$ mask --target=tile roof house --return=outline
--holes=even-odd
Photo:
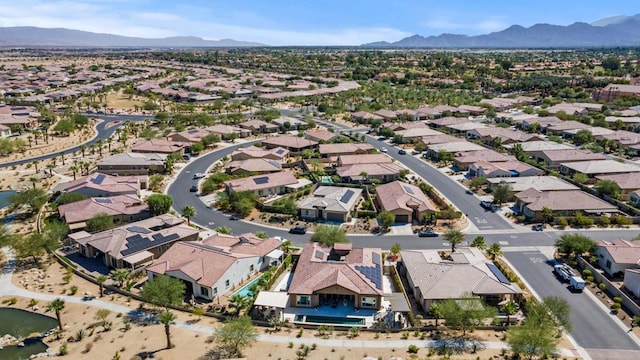
[[[578,187],[566,181],[554,176],[529,176],[527,177],[494,178],[487,179],[489,188],[490,189],[503,182],[509,184],[513,192],[516,193],[532,188],[541,191],[552,191],[575,190],[579,189]]]
[[[443,152],[455,154],[456,153],[473,152],[471,151],[485,150],[486,148],[480,145],[467,141],[457,138],[457,141],[442,143],[432,144],[428,145],[427,155],[433,159],[438,159],[439,152]]]
[[[278,125],[279,129],[282,131],[296,130],[300,130],[308,127],[309,123],[299,119],[293,117],[285,116],[281,116],[271,121],[273,124]],[[285,122],[289,124],[289,127],[285,126]]]
[[[640,190],[640,174],[636,173],[623,173],[619,174],[604,175],[596,176],[596,182],[600,180],[607,180],[615,182],[619,186],[621,190],[622,200],[628,201],[631,193],[635,191]]]
[[[384,120],[388,121],[393,120],[397,120],[398,118],[398,114],[394,111],[386,109],[381,109],[376,111],[372,114],[382,117]]]
[[[11,131],[10,127],[0,124],[0,138],[5,139],[3,138],[7,138],[11,136]]]
[[[596,153],[587,150],[573,149],[559,149],[557,150],[543,150],[536,153],[535,160],[539,162],[544,161],[549,168],[555,169],[559,168],[562,163],[576,162],[579,161],[602,160],[606,159],[606,156],[600,153]]]
[[[288,289],[290,307],[311,307],[328,306],[337,307],[340,303],[357,308],[368,309],[380,309],[383,295],[382,274],[382,251],[378,248],[352,248],[351,244],[336,244],[332,249],[316,243],[308,243],[303,248]]]
[[[450,259],[443,259],[437,250],[409,250],[400,252],[402,260],[398,267],[399,272],[406,276],[409,286],[409,291],[425,311],[429,310],[432,304],[439,301],[450,299],[462,299],[467,293],[480,297],[487,303],[496,307],[499,302],[508,299],[517,301],[516,297],[522,293],[517,284],[511,283],[493,262],[487,260],[479,248],[469,247],[467,248],[459,248],[452,254]]]
[[[83,256],[90,258],[98,258],[107,266],[113,268],[127,268],[134,269],[149,263],[170,248],[172,244],[181,241],[192,241],[198,238],[198,230],[183,224],[184,220],[169,214],[164,214],[97,233],[91,234],[84,231],[68,234],[70,240],[78,245]]]
[[[241,160],[254,159],[267,159],[281,161],[289,155],[289,150],[284,149],[279,147],[267,150],[262,148],[257,147],[252,145],[247,147],[241,147],[234,151],[230,156],[233,161]]]
[[[225,172],[232,175],[243,174],[264,174],[282,171],[282,167],[280,162],[276,160],[266,159],[258,158],[260,159],[252,159],[232,161],[228,163],[224,166]]]
[[[148,178],[146,175],[140,176],[114,176],[97,172],[89,175],[80,177],[75,180],[59,184],[54,187],[54,192],[74,192],[82,194],[88,197],[105,197],[128,194],[135,195],[139,195],[141,189],[146,189],[148,182]]]
[[[236,136],[238,138],[242,138],[252,135],[250,130],[234,126],[222,124],[215,124],[217,125],[210,126],[204,129],[211,134],[218,135],[222,139],[227,140],[232,138],[232,136]]]
[[[382,183],[386,183],[398,179],[402,170],[406,169],[395,163],[358,163],[350,165],[335,167],[336,173],[343,182],[359,183],[366,182],[372,179],[377,179]],[[366,173],[366,177],[362,176]]]
[[[323,220],[343,222],[347,222],[351,220],[351,213],[358,202],[361,199],[362,189],[357,188],[326,186],[319,186],[314,192],[312,196],[306,198],[299,202],[298,208],[300,213],[300,218],[307,219],[314,221]]]
[[[538,176],[544,174],[544,171],[528,164],[515,159],[511,159],[506,161],[499,161],[491,162],[483,160],[478,161],[469,166],[469,174],[472,176],[479,176],[487,178],[498,178],[523,177]]]
[[[469,166],[475,163],[480,161],[493,162],[502,162],[512,160],[516,158],[512,156],[500,153],[494,150],[490,149],[484,149],[480,150],[456,153],[454,157],[454,165],[460,170],[467,170]]]
[[[332,132],[325,130],[308,130],[304,132],[304,137],[307,139],[318,142],[322,143],[323,142],[327,142],[339,136],[339,134],[334,132]]]
[[[640,166],[635,164],[627,163],[623,163],[613,160],[606,159],[604,160],[596,160],[584,161],[565,163],[561,163],[560,172],[565,175],[571,176],[578,172],[586,175],[590,178],[590,182],[594,182],[596,176],[625,173],[640,173]]]
[[[86,228],[86,222],[96,215],[101,214],[108,214],[113,220],[114,224],[125,223],[144,219],[150,217],[149,207],[145,202],[134,195],[118,195],[110,197],[94,197],[67,204],[59,205],[57,209],[60,217],[68,224],[70,230],[75,231]]]
[[[640,208],[640,190],[637,190],[630,193],[629,198],[629,203],[633,206],[637,208]]]
[[[599,240],[595,242],[597,247],[594,255],[598,257],[598,264],[605,272],[611,276],[616,276],[615,274],[623,273],[627,269],[640,269],[640,243],[623,240],[615,240],[611,241]]]
[[[432,136],[442,134],[438,131],[427,127],[418,127],[402,130],[398,130],[394,132],[394,135],[399,135],[402,139],[402,143],[407,143],[422,137],[428,136]]]
[[[218,297],[240,285],[244,280],[260,271],[279,263],[283,254],[281,250],[282,243],[275,238],[261,239],[253,234],[246,234],[235,236],[218,234],[201,241],[177,242],[146,269],[150,280],[156,275],[165,275],[180,279],[191,286],[187,288],[187,293],[191,293],[196,297],[212,300]]]
[[[376,154],[349,155],[340,155],[337,160],[337,166],[345,166],[357,164],[379,164],[392,163],[393,159],[388,156],[384,154],[380,154],[376,153]]]
[[[306,149],[310,149],[317,148],[318,142],[310,140],[300,137],[288,135],[281,136],[275,136],[269,137],[261,142],[267,149],[271,149],[279,147],[284,148],[292,152],[300,152]]]
[[[424,213],[433,213],[439,210],[437,207],[422,191],[419,187],[400,181],[395,181],[387,184],[376,186],[376,196],[375,200],[381,210],[390,211],[396,215],[396,222],[403,223],[422,222]]]
[[[238,124],[239,127],[250,130],[253,134],[267,133],[271,133],[276,132],[280,129],[278,125],[269,123],[261,120],[254,119],[250,120]]]
[[[252,176],[251,177],[229,180],[224,182],[227,193],[247,191],[253,191],[258,196],[269,196],[287,193],[287,186],[298,184],[298,181],[292,172],[285,171],[268,174]]]
[[[113,155],[105,158],[98,162],[97,163],[97,171],[105,174],[128,175],[145,175],[164,172],[165,166],[166,154],[154,153],[140,153],[128,152]]]
[[[555,216],[572,216],[579,212],[590,214],[614,213],[618,211],[617,207],[592,195],[579,190],[561,191],[541,191],[533,189],[529,189],[515,194],[516,202],[515,207],[526,217],[538,221],[543,220],[543,209],[548,208],[552,210]]]
[[[205,129],[198,128],[194,129],[191,129],[180,132],[169,134],[166,139],[173,141],[178,142],[191,143],[189,144],[197,143],[201,141],[203,137],[210,135],[210,132]]]
[[[321,157],[325,158],[343,155],[349,155],[353,154],[355,155],[366,154],[375,151],[375,148],[371,144],[365,143],[337,143],[333,144],[319,144],[319,152]]]
[[[492,144],[492,139],[496,138],[500,139],[500,144],[508,144],[532,141],[538,141],[542,140],[538,135],[526,133],[518,130],[496,127],[482,127],[469,130],[466,134],[467,138],[480,140],[486,144]]]
[[[172,141],[168,140],[160,139],[152,139],[150,140],[140,140],[133,144],[131,148],[131,152],[142,153],[155,153],[172,154],[183,155],[186,148],[191,144],[189,143]]]
[[[351,120],[355,122],[362,123],[368,123],[373,120],[385,120],[380,116],[369,112],[363,111],[356,111],[358,112],[353,112],[351,115]]]

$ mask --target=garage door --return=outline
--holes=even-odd
[[[339,213],[333,213],[327,212],[326,216],[327,220],[332,221],[340,221],[340,222],[344,221],[344,219],[343,214]]]
[[[409,221],[409,215],[396,215],[396,223],[408,223]]]

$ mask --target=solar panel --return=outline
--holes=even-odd
[[[142,234],[147,234],[151,232],[149,229],[139,226],[134,226],[136,225],[128,227],[125,229],[130,232]]]
[[[193,134],[198,133],[199,130],[197,129],[191,129],[193,130],[188,130],[189,135],[190,134]]]
[[[269,182],[269,178],[265,176],[263,177],[254,178],[253,180],[255,183],[256,184],[265,184]]]
[[[404,190],[408,193],[410,194],[414,194],[414,192],[412,188],[408,186],[403,186]]]
[[[280,163],[274,160],[269,160],[267,161],[275,167],[279,168],[281,167]]]
[[[352,190],[347,190],[343,195],[340,200],[340,202],[344,203],[348,203],[351,198],[354,194],[354,191]]]
[[[317,259],[323,259],[324,257],[324,252],[320,251],[321,250],[316,250],[314,254],[314,257]]]
[[[92,182],[92,183],[96,184],[101,185],[104,180],[106,177],[106,175],[104,174],[98,174],[95,178],[91,180]]]
[[[108,204],[112,203],[111,199],[107,198],[94,198],[95,202],[104,204]]]
[[[491,263],[487,263],[486,265],[498,280],[503,283],[507,284],[511,284],[511,283],[501,271],[497,268],[495,264]]]
[[[372,255],[372,262],[377,265],[381,265],[381,257],[379,253],[375,252],[373,252]]]
[[[283,149],[278,149],[276,152],[276,154],[281,155],[286,151]]]
[[[372,266],[357,265],[355,268],[358,271],[373,283],[374,283],[377,289],[382,289],[382,273],[380,265]]]

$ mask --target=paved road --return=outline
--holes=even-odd
[[[617,319],[603,308],[586,293],[572,293],[567,289],[567,285],[556,279],[552,272],[552,266],[554,262],[550,257],[537,250],[532,249],[528,251],[513,252],[509,251],[505,252],[505,257],[525,279],[531,287],[540,297],[553,296],[558,296],[566,300],[571,305],[571,321],[573,325],[572,335],[579,345],[585,348],[588,352],[592,349],[610,349],[635,350],[636,352],[624,352],[634,356],[630,358],[640,359],[640,347],[634,338],[616,323]],[[622,359],[622,357],[614,357],[610,353],[602,359]],[[595,354],[599,354],[603,351],[591,351]]]
[[[104,120],[96,126],[97,134],[94,138],[84,143],[87,146],[95,143],[100,139],[104,140],[112,136],[116,129],[122,125],[126,120],[135,121],[143,121],[146,119],[152,119],[152,116],[130,115],[99,115],[91,114],[90,117]],[[55,156],[59,156],[62,153],[69,154],[80,150],[80,144],[65,150],[29,158],[12,161],[8,162],[0,163],[0,168],[9,167],[16,165],[20,165],[31,162],[36,160],[40,161],[51,158]],[[116,124],[111,123],[114,121],[120,121]]]

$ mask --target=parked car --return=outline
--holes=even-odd
[[[241,220],[237,217],[235,216],[231,216],[230,215],[229,220],[234,221]]]
[[[205,177],[206,175],[203,173],[196,173],[193,175],[193,179],[200,179]]]
[[[197,192],[198,190],[198,185],[193,185],[191,186],[189,191],[192,192]]]
[[[493,205],[490,201],[482,200],[480,203],[481,207],[482,207],[487,210],[493,210]]]
[[[418,232],[418,236],[421,237],[437,237],[440,235],[431,229],[423,229]]]
[[[386,137],[382,136],[381,136],[377,138],[378,141],[382,141],[386,140]]]
[[[385,147],[381,147],[380,150],[381,152],[386,153],[388,152],[387,148]]]
[[[473,191],[469,189],[468,188],[465,192],[466,194],[473,195]]]
[[[289,233],[294,234],[306,234],[306,227],[302,226],[298,226],[291,228],[289,231]]]
[[[399,155],[405,155],[407,154],[406,150],[402,149],[401,148],[398,152]]]
[[[545,225],[543,224],[535,224],[532,226],[532,230],[535,231],[543,231],[545,227]]]

